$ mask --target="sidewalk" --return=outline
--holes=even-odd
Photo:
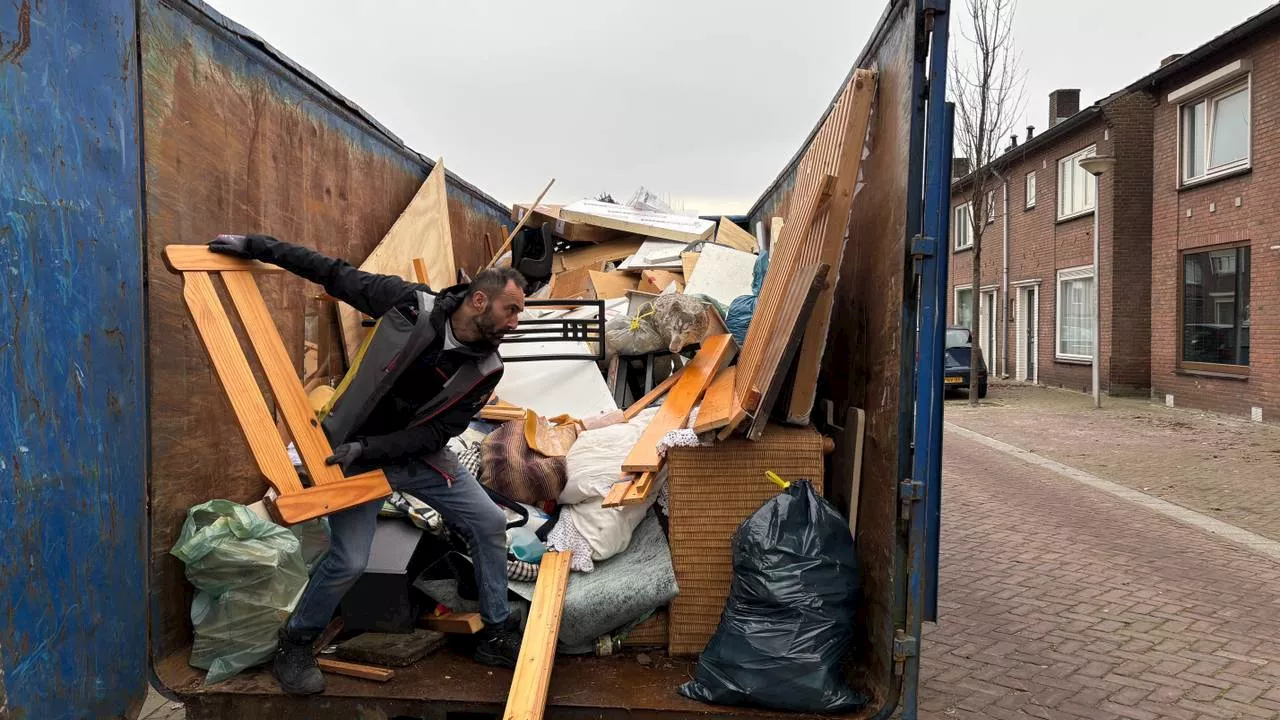
[[[1165,407],[1143,399],[1103,397],[1102,409],[1093,411],[1090,396],[1071,391],[1020,385],[992,385],[987,399],[977,408],[970,408],[962,398],[947,400],[944,417],[949,422],[1276,540],[1280,540],[1280,427],[1212,413]]]

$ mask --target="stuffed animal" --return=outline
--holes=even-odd
[[[707,334],[710,323],[706,306],[695,298],[677,293],[663,294],[641,306],[637,315],[620,317],[609,320],[606,325],[606,362],[618,355],[639,355],[666,349],[673,353],[678,353],[686,346],[700,342]]]

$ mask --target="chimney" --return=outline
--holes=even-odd
[[[1161,60],[1160,65],[1161,68],[1180,59],[1184,55],[1181,53],[1175,53]]]
[[[1080,89],[1058,89],[1049,94],[1049,124],[1050,128],[1078,113],[1080,109]]]
[[[1026,129],[1027,130],[1026,137],[1026,142],[1030,142],[1034,137],[1035,125],[1028,125]]]
[[[957,180],[964,177],[970,173],[970,162],[968,158],[964,157],[954,157],[952,164],[952,179]]]
[[[1010,144],[1007,150],[1014,150],[1018,145],[1018,134],[1010,134]]]

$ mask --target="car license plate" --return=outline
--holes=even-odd
[[[962,377],[945,377],[945,384],[962,384],[964,380]]]

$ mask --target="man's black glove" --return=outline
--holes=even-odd
[[[344,472],[349,470],[350,466],[364,454],[364,446],[362,442],[357,441],[342,444],[333,449],[333,454],[326,459],[326,465],[339,465]]]
[[[225,254],[245,259],[252,259],[252,254],[249,248],[249,238],[244,235],[235,235],[223,234],[208,243],[209,250],[216,253]]]

